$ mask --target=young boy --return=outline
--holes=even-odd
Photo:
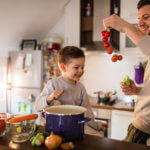
[[[91,121],[87,123],[88,125],[89,126],[96,130],[100,131],[101,130],[105,131],[106,130],[108,125],[105,123],[99,123],[94,121],[94,117],[89,101],[87,93],[85,88],[79,81],[84,72],[85,55],[84,55],[83,51],[76,47],[72,46],[67,46],[65,47],[59,51],[58,56],[58,63],[62,76],[59,77],[54,79],[50,80],[44,88],[42,92],[36,101],[35,107],[37,111],[40,111],[49,106],[61,104],[65,104],[76,105],[86,107],[87,111],[84,116],[91,118]]]

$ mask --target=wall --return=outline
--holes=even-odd
[[[50,31],[49,30],[48,36],[57,34],[63,38],[63,46],[72,45],[79,47],[80,43],[80,0],[71,0],[66,4],[64,12],[63,10],[62,13],[62,15],[60,19]]]
[[[101,35],[101,31],[104,30],[103,24],[103,20],[102,22],[103,18],[104,18],[110,15],[110,0],[94,0],[94,22],[93,27],[94,25],[93,29],[94,28],[93,36],[93,40],[96,41],[100,41],[102,39]]]
[[[121,6],[120,10],[121,8],[120,16],[126,20],[131,19],[137,19],[138,17],[138,15],[137,4],[139,0],[131,0],[133,1],[129,0],[121,0],[121,4],[120,8]]]
[[[10,0],[6,0],[2,1],[2,0],[0,2],[0,52],[0,56],[3,57],[7,57],[8,55],[8,51],[13,50],[19,50],[20,48],[21,41],[24,39],[39,39],[39,40],[43,39],[48,32],[55,24],[62,15],[62,10],[69,1],[70,0],[49,0],[45,1],[41,0],[13,0],[13,3],[10,2]]]
[[[47,37],[54,36],[59,36],[61,39],[62,37],[63,45],[65,41],[64,38],[65,40],[65,14],[63,10],[62,12],[62,16],[59,21],[55,24],[56,25],[52,27],[52,28],[47,35]]]
[[[79,48],[80,42],[80,0],[71,0],[68,4],[65,9],[65,36],[64,34],[65,38],[65,44],[63,45],[71,45],[78,46]]]
[[[101,90],[106,92],[107,91],[112,91],[116,90],[119,98],[120,100],[126,99],[122,92],[121,93],[120,83],[126,75],[130,75],[128,76],[132,79],[134,79],[134,65],[139,63],[140,60],[145,60],[145,57],[142,57],[141,59],[141,55],[128,51],[128,53],[121,54],[123,55],[123,60],[115,63],[111,62],[111,57],[107,55],[105,51],[98,51],[96,52],[88,52],[86,58],[85,69],[85,73],[82,78],[81,81],[85,86],[89,95],[92,96],[96,97],[96,95],[92,93],[96,92],[94,91],[99,91]]]

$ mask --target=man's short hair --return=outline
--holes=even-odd
[[[146,5],[150,5],[150,0],[140,0],[137,5],[138,10],[142,7]]]
[[[78,47],[72,46],[67,46],[63,48],[58,52],[58,62],[60,63],[64,63],[64,64],[68,63],[69,59],[74,58],[81,58],[81,57],[85,58],[84,52],[80,49]]]

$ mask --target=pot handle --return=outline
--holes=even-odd
[[[82,124],[87,122],[91,120],[91,118],[83,118],[85,119],[78,120],[78,124]]]

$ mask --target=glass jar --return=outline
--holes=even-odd
[[[135,74],[135,82],[138,84],[142,84],[143,83],[144,73],[144,69],[142,65],[140,64],[141,65],[136,65],[134,66]]]
[[[5,117],[6,119],[6,114],[4,113],[0,113],[0,136],[4,136],[6,132],[6,122]]]
[[[7,132],[9,131],[9,123],[7,123],[7,120],[11,118],[11,115],[8,113],[0,113],[0,136],[4,136],[6,133]]]

